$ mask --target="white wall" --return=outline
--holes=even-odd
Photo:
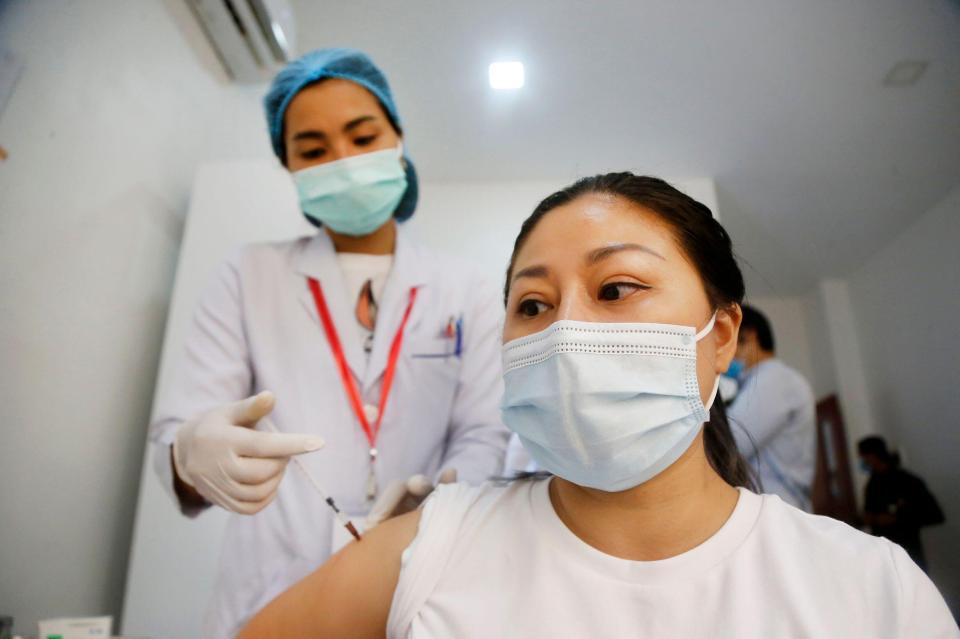
[[[483,272],[489,272],[498,285],[502,284],[514,240],[523,221],[543,198],[566,185],[567,180],[535,182],[450,182],[423,184],[417,212],[408,224],[422,241],[438,250],[458,256],[473,263]]]
[[[877,253],[848,278],[848,287],[865,368],[869,401],[874,410],[876,429],[902,451],[906,467],[925,479],[945,510],[947,524],[924,531],[933,580],[942,588],[955,612],[960,612],[960,493],[956,488],[960,473],[960,318],[960,184],[945,199],[921,217],[897,239]]]
[[[262,89],[229,86],[203,66],[178,25],[191,25],[181,2],[110,0],[17,0],[0,3],[0,41],[25,63],[24,72],[0,121],[0,142],[11,155],[0,166],[0,359],[5,366],[0,387],[0,421],[4,435],[0,453],[0,614],[14,614],[17,633],[34,634],[38,616],[119,613],[145,433],[169,293],[190,182],[200,160],[270,155],[259,103]]]
[[[836,373],[829,329],[826,318],[826,311],[825,304],[819,286],[806,294],[799,297],[802,317],[807,330],[811,370],[811,382],[813,386],[815,397],[819,399],[837,393]]]

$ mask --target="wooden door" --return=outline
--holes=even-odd
[[[817,429],[817,461],[812,493],[813,513],[829,516],[845,522],[855,527],[859,527],[859,516],[857,512],[844,423],[837,395],[831,395],[818,401],[816,407]]]

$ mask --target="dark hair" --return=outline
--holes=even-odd
[[[859,441],[857,446],[859,454],[864,455],[871,454],[876,456],[885,461],[891,461],[893,455],[889,450],[885,441],[881,436],[866,436]]]
[[[755,333],[759,345],[764,351],[773,352],[775,349],[775,341],[772,329],[769,321],[764,314],[754,307],[749,305],[742,305],[743,318],[741,324],[740,331],[750,330]]]
[[[584,178],[544,199],[524,222],[516,239],[508,269],[504,291],[505,304],[508,296],[516,256],[539,221],[552,210],[587,194],[603,194],[621,197],[654,213],[670,226],[679,245],[698,271],[709,301],[716,310],[740,304],[745,294],[743,277],[734,257],[730,237],[713,216],[709,208],[659,179],[622,172]],[[706,455],[712,467],[730,485],[756,490],[754,475],[738,450],[722,402],[718,397],[710,411],[710,419],[704,433]]]

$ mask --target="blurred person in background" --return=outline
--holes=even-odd
[[[780,496],[786,502],[806,511],[811,511],[811,488],[815,472],[816,452],[815,399],[810,385],[800,373],[776,357],[774,335],[769,320],[756,308],[744,304],[736,356],[727,374],[733,373],[739,381],[739,391],[729,407],[729,417],[738,448],[758,474],[762,492]]]
[[[884,537],[902,546],[919,566],[927,571],[927,563],[919,532],[922,527],[940,524],[946,520],[938,503],[922,479],[900,467],[899,455],[890,452],[884,439],[878,436],[868,436],[858,441],[858,451],[862,469],[870,474],[865,490],[863,519],[872,534]]]

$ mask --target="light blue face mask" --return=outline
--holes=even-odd
[[[297,189],[302,210],[308,216],[338,233],[354,236],[370,235],[390,219],[406,190],[407,181],[401,161],[402,151],[401,147],[358,155],[296,171],[293,176]]]
[[[719,375],[706,406],[701,400],[696,365],[696,343],[713,329],[715,315],[699,334],[694,327],[661,324],[558,321],[543,331],[506,343],[503,348],[505,393],[501,408],[504,423],[518,435],[524,447],[541,468],[576,484],[611,492],[625,490],[644,483],[674,463],[691,445],[708,416],[717,391]]]

